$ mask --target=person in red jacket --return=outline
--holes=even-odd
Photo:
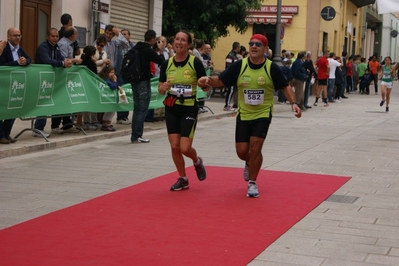
[[[352,93],[354,91],[353,80],[353,56],[351,56],[348,58],[348,62],[346,64],[347,68],[346,87],[346,92],[348,93]]]
[[[323,56],[318,59],[316,63],[317,69],[318,69],[317,73],[318,87],[317,85],[316,96],[314,106],[318,106],[318,101],[320,97],[320,92],[323,91],[323,98],[324,106],[326,107],[328,106],[327,97],[327,82],[329,75],[329,64],[328,59],[329,53],[328,51],[324,51]]]

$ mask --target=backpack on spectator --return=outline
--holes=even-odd
[[[139,82],[143,74],[143,72],[141,69],[140,58],[140,54],[138,50],[139,49],[132,48],[124,55],[122,63],[121,72],[122,78],[124,82]]]

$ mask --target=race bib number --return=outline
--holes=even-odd
[[[391,73],[389,72],[384,71],[383,74],[383,79],[390,79],[391,77]]]
[[[182,96],[185,97],[191,97],[192,95],[192,85],[175,84],[171,86],[170,93],[170,94],[174,95],[178,97]]]
[[[245,103],[249,105],[258,105],[263,103],[264,101],[264,89],[246,89],[244,90],[243,91],[244,95]]]

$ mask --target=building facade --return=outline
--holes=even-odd
[[[375,0],[284,0],[282,6],[281,26],[279,30],[281,34],[281,48],[296,54],[300,51],[312,51],[313,61],[325,50],[332,51],[340,55],[344,50],[351,54],[360,54],[367,57],[375,53],[381,54],[381,42],[382,16],[378,15],[375,4]],[[246,20],[250,23],[247,31],[243,34],[236,33],[233,27],[229,29],[230,35],[218,40],[212,56],[218,70],[223,69],[225,57],[231,49],[232,43],[238,41],[241,45],[248,47],[248,40],[254,33],[262,33],[268,37],[270,49],[279,55],[282,51],[275,51],[276,43],[276,36],[277,0],[264,0],[260,10],[249,10]]]
[[[46,39],[46,31],[51,27],[59,29],[61,28],[60,18],[62,14],[67,13],[71,14],[73,21],[73,25],[78,28],[79,35],[78,42],[82,48],[93,41],[105,25],[112,23],[120,29],[125,28],[131,30],[131,41],[135,42],[143,40],[145,31],[149,29],[153,29],[159,34],[161,33],[162,21],[162,0],[101,0],[102,6],[99,1],[86,0],[0,0],[0,39],[3,40],[7,38],[7,30],[12,27],[16,27],[20,29],[23,36],[21,40],[21,45],[28,54],[33,58],[38,45]],[[92,11],[95,10],[101,9],[101,11]]]

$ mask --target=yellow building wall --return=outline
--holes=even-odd
[[[323,51],[323,33],[327,33],[327,50],[334,51],[337,55],[341,55],[344,45],[344,39],[346,35],[348,39],[348,54],[352,54],[352,41],[356,40],[355,54],[359,53],[359,49],[363,46],[361,36],[362,30],[363,12],[359,9],[349,0],[283,0],[283,6],[298,6],[298,14],[294,14],[291,25],[285,25],[285,35],[281,45],[281,49],[285,49],[296,54],[300,51],[311,51],[313,55],[313,60],[315,60],[317,55]],[[220,70],[224,69],[226,55],[231,51],[233,42],[237,41],[248,49],[248,42],[253,33],[253,26],[251,23],[244,34],[237,33],[234,28],[230,27],[228,36],[218,39],[215,47],[212,52],[212,59],[215,64],[215,69]],[[320,11],[326,6],[330,6],[334,8],[336,12],[335,18],[329,22],[321,18]],[[262,5],[271,5],[276,6],[277,0],[264,0]],[[352,22],[352,29],[351,34],[347,33],[348,22]],[[353,37],[353,28],[356,28],[356,35]],[[279,55],[282,52],[278,51]]]

